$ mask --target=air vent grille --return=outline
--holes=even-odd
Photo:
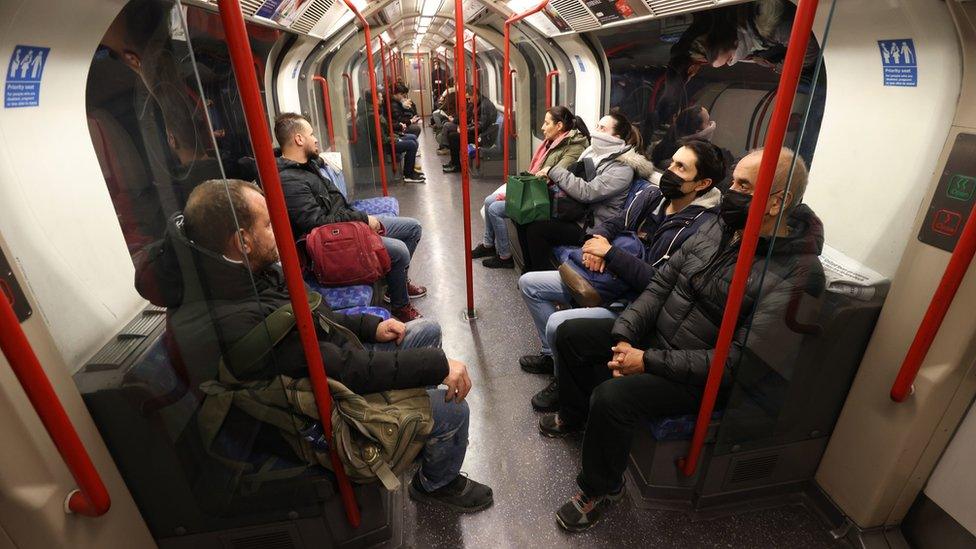
[[[742,460],[735,463],[735,464],[728,483],[732,485],[754,481],[766,478],[770,476],[775,468],[779,458],[779,454],[772,454],[763,456]]]
[[[599,28],[601,26],[599,21],[593,13],[585,7],[583,3],[578,0],[554,0],[550,4],[562,19],[566,21],[574,31],[583,32]]]
[[[297,548],[292,533],[288,530],[275,530],[227,539],[225,539],[225,546],[229,549],[293,549]]]
[[[329,9],[333,6],[335,0],[314,0],[302,15],[290,28],[303,33],[309,33],[312,29],[320,20],[324,18]]]
[[[242,11],[245,16],[253,16],[264,3],[264,0],[241,0],[241,7]]]
[[[654,16],[662,16],[707,8],[716,4],[718,0],[644,0],[644,3]]]

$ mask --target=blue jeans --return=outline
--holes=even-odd
[[[383,244],[391,258],[391,269],[387,276],[391,303],[394,308],[402,307],[410,301],[407,291],[408,276],[407,272],[412,257],[422,236],[422,228],[419,221],[413,218],[388,216],[377,216],[386,229],[386,235],[382,237]]]
[[[428,389],[434,426],[420,454],[420,481],[425,490],[432,491],[445,486],[458,476],[465,456],[468,441],[469,411],[467,403],[445,402],[446,391],[441,389]],[[419,319],[406,323],[406,333],[400,345],[390,342],[366,344],[367,348],[376,351],[391,351],[414,348],[434,347],[440,348],[442,336],[440,325],[436,321],[428,319]]]
[[[497,255],[501,258],[507,259],[511,257],[510,240],[505,221],[507,217],[505,213],[505,200],[497,200],[495,194],[491,194],[484,200],[485,212],[485,231],[483,243],[487,247],[494,247]]]
[[[416,155],[419,145],[416,136],[409,133],[398,139],[395,145],[395,150],[398,155],[403,154],[403,160],[402,173],[407,177],[415,175],[415,169]]]
[[[542,345],[541,354],[552,355],[556,328],[563,322],[571,318],[617,318],[617,314],[603,307],[565,309],[557,311],[555,304],[571,305],[573,297],[562,282],[558,271],[537,271],[526,273],[520,277],[518,285],[525,303],[532,317]]]

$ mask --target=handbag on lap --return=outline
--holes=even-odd
[[[518,224],[526,224],[536,221],[550,219],[550,199],[546,179],[530,175],[509,176],[505,192],[506,216]]]
[[[364,222],[340,222],[320,226],[313,229],[305,240],[305,248],[315,277],[319,283],[325,286],[348,286],[364,284],[371,284],[388,273],[391,268],[391,259],[379,235]]]

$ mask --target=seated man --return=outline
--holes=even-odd
[[[612,502],[621,496],[632,436],[649,418],[697,412],[717,337],[762,156],[761,151],[754,151],[741,160],[734,170],[732,189],[722,198],[719,219],[703,227],[655,273],[647,289],[616,319],[578,319],[564,322],[554,337],[559,367],[559,412],[542,417],[538,428],[547,437],[561,437],[584,430],[581,472],[576,479],[581,491],[556,512],[557,524],[569,531],[583,531],[597,522]],[[741,361],[760,361],[779,371],[789,371],[802,338],[787,320],[788,311],[802,306],[801,299],[817,300],[825,286],[824,272],[818,258],[823,245],[823,226],[811,209],[801,202],[807,183],[806,165],[790,149],[781,149],[769,198],[762,220],[760,238],[723,379],[725,395]]]
[[[405,134],[416,136],[420,136],[421,130],[419,125],[420,119],[412,102],[408,99],[407,95],[409,91],[405,84],[398,84],[393,87],[393,92],[391,95],[391,110],[395,129]]]
[[[191,194],[182,218],[173,218],[167,230],[167,242],[180,262],[158,263],[156,268],[172,271],[155,279],[180,282],[182,298],[168,301],[173,329],[183,349],[193,356],[224,352],[290,300],[278,259],[278,253],[263,192],[254,184],[238,180],[211,180],[199,185]],[[481,510],[492,504],[491,489],[460,474],[468,439],[469,410],[464,400],[472,385],[465,364],[447,358],[440,348],[440,326],[432,320],[419,320],[404,324],[394,319],[382,321],[373,315],[347,315],[333,312],[324,301],[313,313],[325,319],[335,330],[317,329],[318,345],[329,375],[360,395],[396,389],[446,385],[448,389],[428,389],[434,426],[419,457],[420,468],[409,486],[410,495],[419,501],[440,504],[465,512]],[[244,371],[228,363],[232,375],[242,381],[269,380],[281,375],[302,379],[309,376],[297,328],[291,330],[264,359]],[[193,361],[199,370],[207,366],[199,360]],[[184,270],[194,274],[191,280],[181,274]]]
[[[389,286],[387,297],[395,317],[405,322],[422,317],[408,299],[424,297],[428,292],[425,287],[412,284],[407,276],[410,262],[422,235],[421,225],[415,218],[384,216],[378,218],[353,209],[338,188],[319,172],[319,145],[309,122],[303,116],[293,113],[282,113],[276,118],[274,131],[282,153],[277,162],[290,220],[295,238],[301,238],[318,226],[337,222],[356,221],[366,223],[375,231],[386,230],[382,240],[391,258],[392,266],[387,278]]]
[[[583,245],[583,260],[586,267],[595,272],[609,272],[625,282],[628,289],[624,296],[631,299],[648,286],[654,273],[704,224],[716,218],[721,194],[713,185],[725,178],[726,167],[719,149],[706,141],[689,141],[675,152],[671,166],[661,179],[660,188],[652,186],[638,193],[628,210],[591,229],[592,237]],[[571,302],[571,293],[562,280],[559,271],[538,271],[525,274],[518,280],[523,299],[533,318],[542,346],[541,354],[524,356],[520,360],[521,368],[530,373],[548,374],[553,372],[552,338],[561,323],[571,318],[616,318],[616,312],[601,306],[556,311],[556,303],[567,307]],[[531,400],[536,411],[554,412],[558,409],[557,381],[555,379]],[[643,259],[611,244],[615,238],[630,231],[641,241],[645,251]]]
[[[457,124],[458,120],[452,120],[444,125],[444,130],[451,160],[449,164],[443,166],[443,170],[446,174],[460,171],[460,130]],[[479,137],[487,132],[497,119],[498,113],[497,109],[493,103],[479,91],[477,98],[477,125]],[[468,143],[477,146],[475,142],[475,131],[474,102],[472,98],[472,89],[468,88],[465,97],[467,108],[467,127]]]

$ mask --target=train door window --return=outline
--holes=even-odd
[[[598,32],[597,37],[606,53],[610,68],[610,105],[617,108],[641,127],[647,154],[659,169],[667,166],[679,139],[694,136],[705,136],[728,152],[729,159],[737,159],[763,143],[773,104],[789,30],[795,7],[789,0],[759,0],[711,10],[663,18]],[[789,130],[789,137],[795,140],[800,130],[800,119],[806,120],[806,133],[802,143],[795,143],[807,164],[812,163],[826,92],[826,72],[822,69],[816,82],[811,79],[812,68],[820,50],[816,38],[811,36],[803,78]],[[806,119],[804,110],[809,102],[810,116]]]
[[[136,289],[155,305],[132,322],[131,329],[146,337],[146,345],[123,364],[111,363],[117,350],[110,346],[76,376],[85,401],[146,522],[157,539],[285,519],[297,512],[300,516],[321,516],[320,496],[310,479],[329,478],[316,464],[314,435],[304,443],[298,434],[316,428],[314,419],[290,417],[273,426],[272,407],[260,405],[249,412],[227,404],[238,379],[270,401],[285,402],[282,373],[303,377],[280,353],[301,352],[283,347],[256,353],[241,346],[273,338],[258,321],[289,301],[278,265],[274,239],[257,177],[233,71],[216,12],[162,0],[133,0],[117,15],[92,60],[86,98],[92,141],[136,267]],[[252,26],[252,49],[262,64],[279,32]]]

